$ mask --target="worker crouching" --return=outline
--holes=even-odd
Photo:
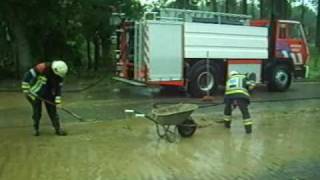
[[[231,71],[229,75],[228,82],[227,80],[226,87],[224,101],[225,105],[224,114],[225,115],[224,120],[224,124],[226,128],[230,128],[231,127],[232,117],[232,110],[238,106],[242,114],[243,122],[245,129],[246,133],[250,134],[252,131],[252,122],[248,108],[248,107],[250,103],[250,99],[249,90],[253,89],[255,85],[255,80],[250,80],[245,74],[241,74],[235,71]]]
[[[44,101],[46,108],[48,114],[51,120],[53,126],[55,130],[56,135],[64,136],[68,134],[61,128],[56,106],[61,105],[61,89],[63,84],[63,80],[68,70],[68,68],[65,62],[60,60],[55,61],[46,63],[41,63],[32,68],[27,72],[25,74],[21,85],[23,92],[28,100],[32,106],[33,112],[32,119],[33,117],[34,136],[40,136],[39,125],[41,117],[42,109],[42,100]]]

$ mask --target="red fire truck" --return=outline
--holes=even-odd
[[[305,78],[308,73],[309,50],[303,28],[299,22],[286,20],[276,20],[271,22],[267,20],[251,20],[250,16],[226,13],[208,12],[193,10],[186,10],[166,8],[156,13],[148,13],[139,21],[123,21],[118,31],[117,70],[117,75],[115,79],[135,85],[144,86],[155,85],[184,87],[194,98],[215,93],[219,85],[225,85],[227,73],[234,70],[243,73],[256,73],[256,83],[262,83],[267,84],[268,89],[274,91],[286,91],[294,78]]]

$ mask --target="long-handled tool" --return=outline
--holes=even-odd
[[[84,122],[85,121],[82,117],[67,109],[63,107],[58,106],[54,103],[37,95],[32,93],[29,93],[36,98],[38,98],[38,99],[47,103],[53,106],[56,106],[57,108],[62,110],[75,118],[81,122]]]

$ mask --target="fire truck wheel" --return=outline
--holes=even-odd
[[[191,67],[189,75],[189,81],[188,90],[189,94],[193,97],[202,97],[206,95],[210,95],[214,93],[217,89],[218,86],[216,73],[214,65],[210,64],[208,68],[207,63],[206,61],[199,61]]]
[[[292,75],[288,67],[289,66],[283,65],[277,65],[273,70],[270,78],[270,82],[268,84],[268,89],[271,91],[284,91],[288,89],[290,87],[291,83]]]

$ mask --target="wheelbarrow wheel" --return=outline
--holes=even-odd
[[[179,134],[183,137],[191,137],[195,132],[197,127],[196,124],[193,119],[189,118],[188,119],[184,121],[181,125],[177,125],[177,127]]]

